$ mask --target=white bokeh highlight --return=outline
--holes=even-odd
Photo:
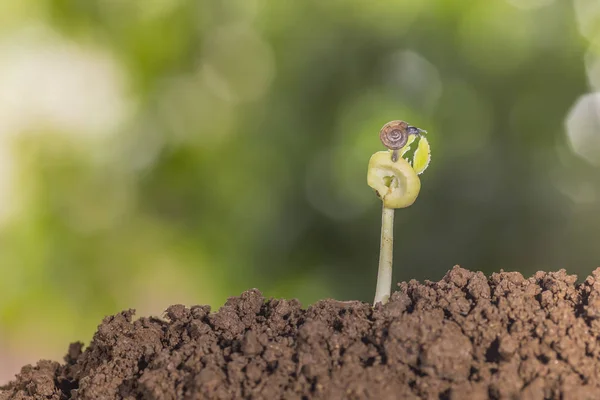
[[[28,129],[47,128],[64,133],[79,136],[83,135],[104,136],[115,131],[123,122],[127,109],[123,72],[114,58],[110,54],[78,45],[62,38],[49,29],[33,29],[21,34],[6,38],[0,45],[0,136],[15,134]]]
[[[596,166],[600,166],[600,92],[587,94],[580,97],[570,111],[566,120],[566,134],[573,152],[591,164]]]

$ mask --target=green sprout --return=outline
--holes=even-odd
[[[394,210],[398,208],[406,208],[413,204],[418,196],[421,186],[419,175],[428,167],[430,160],[430,147],[425,135],[426,131],[414,127],[403,121],[391,121],[384,125],[380,132],[381,142],[390,150],[377,152],[371,156],[368,167],[367,182],[369,186],[375,190],[383,203],[380,253],[377,282],[375,297],[373,305],[379,303],[386,304],[391,294],[393,254],[393,234]],[[411,160],[407,160],[411,144],[418,139],[418,144]]]

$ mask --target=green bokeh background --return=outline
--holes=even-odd
[[[389,120],[402,119],[429,131],[433,162],[422,178],[422,191],[414,206],[396,213],[395,280],[438,280],[455,264],[489,273],[503,269],[524,273],[562,268],[584,277],[600,264],[600,135],[597,106],[572,117],[586,132],[571,129],[568,121],[580,99],[599,85],[600,11],[594,1],[530,0],[389,0],[19,0],[0,3],[0,184],[4,178],[0,203],[0,355],[5,381],[22,363],[61,356],[71,340],[88,342],[103,316],[134,307],[141,315],[159,315],[171,303],[220,305],[229,297],[256,286],[267,296],[299,298],[305,306],[323,298],[373,300],[379,244],[380,202],[366,184],[366,165],[371,154],[382,149],[377,132]],[[581,139],[572,147],[569,134]]]

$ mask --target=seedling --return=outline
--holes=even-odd
[[[380,138],[382,142],[389,150],[374,153],[369,161],[367,181],[369,186],[375,190],[383,203],[380,253],[377,282],[374,305],[380,302],[384,305],[388,301],[391,293],[393,253],[393,233],[394,213],[396,208],[405,208],[413,204],[418,196],[421,185],[419,176],[428,167],[430,160],[430,146],[424,134],[428,132],[412,126],[405,122],[397,120],[389,122],[383,126],[380,132]],[[410,160],[410,146],[418,139],[417,147]]]

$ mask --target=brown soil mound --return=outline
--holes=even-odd
[[[166,320],[145,317],[132,322],[133,310],[105,318],[85,352],[80,344],[72,344],[63,364],[46,361],[23,368],[16,380],[1,390],[1,399],[313,399],[600,399],[600,267],[582,284],[575,284],[576,277],[564,272],[539,272],[527,280],[519,273],[496,273],[489,277],[455,267],[438,283],[402,283],[387,305],[373,309],[367,303],[324,300],[304,310],[296,300],[265,300],[259,291],[252,290],[230,300],[217,312],[211,314],[208,306],[185,307],[177,305],[166,310]]]

